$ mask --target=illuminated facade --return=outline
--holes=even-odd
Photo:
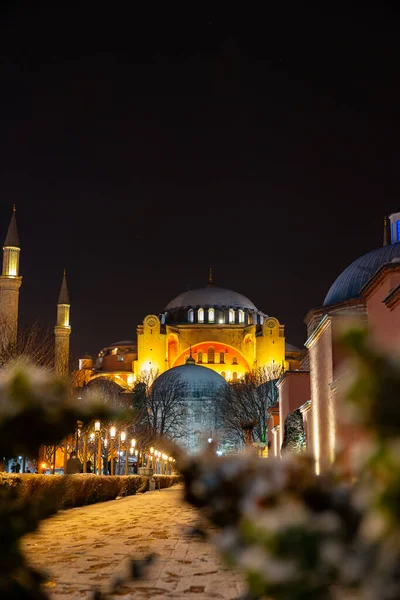
[[[279,394],[279,419],[270,423],[269,434],[269,444],[272,455],[279,457],[285,418],[290,412],[299,408],[302,414],[307,440],[307,450],[314,456],[316,473],[322,473],[328,469],[341,449],[341,461],[350,474],[350,455],[353,444],[361,434],[342,421],[338,405],[338,395],[344,362],[343,351],[336,342],[338,333],[348,319],[366,324],[375,343],[389,351],[399,349],[400,339],[400,211],[389,216],[389,223],[385,217],[383,246],[358,258],[340,274],[330,288],[322,306],[310,310],[305,317],[308,337],[305,343],[308,352],[301,365],[300,371],[285,373],[278,382]]]
[[[75,373],[80,386],[100,377],[110,379],[128,391],[143,372],[157,376],[168,370],[185,364],[190,354],[197,364],[212,370],[228,381],[239,380],[244,374],[260,367],[269,367],[272,373],[299,367],[299,349],[285,342],[284,326],[276,318],[259,311],[249,299],[239,293],[213,285],[210,274],[210,280],[207,286],[183,292],[168,303],[160,314],[148,314],[137,328],[137,341],[127,340],[115,343],[101,350],[93,365],[89,356],[80,360],[80,372]]]

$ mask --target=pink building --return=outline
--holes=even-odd
[[[314,456],[317,473],[321,473],[329,467],[339,451],[345,465],[349,466],[348,459],[353,442],[360,433],[340,423],[340,411],[338,406],[337,392],[343,367],[343,354],[335,341],[337,332],[347,320],[356,320],[368,325],[377,343],[386,349],[398,349],[400,339],[400,211],[390,215],[390,231],[385,217],[384,240],[383,246],[358,258],[339,275],[329,290],[322,306],[310,310],[305,317],[308,337],[305,343],[308,353],[307,360],[303,361],[300,372],[288,372],[278,381],[279,397],[279,422],[275,423],[270,435],[270,454],[279,455],[282,442],[283,428],[286,417],[297,408],[301,410],[307,442],[307,449]]]

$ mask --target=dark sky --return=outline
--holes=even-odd
[[[53,327],[62,272],[66,267],[71,301],[71,356],[93,353],[119,339],[136,339],[136,327],[148,313],[159,313],[170,299],[188,287],[206,285],[209,266],[213,268],[215,284],[246,294],[260,310],[277,317],[286,327],[287,340],[301,347],[307,335],[303,319],[309,308],[320,306],[334,278],[356,257],[382,244],[382,217],[400,207],[399,189],[400,93],[399,12],[384,2],[344,13],[292,14],[290,23],[255,14],[217,15],[203,7],[196,15],[157,13],[144,16],[125,12],[118,3],[107,3],[103,13],[98,3],[82,2],[76,11],[58,3],[11,2],[3,9],[0,25],[1,62],[0,233],[4,238],[15,202],[21,242],[21,273],[20,318],[25,324],[37,319]]]

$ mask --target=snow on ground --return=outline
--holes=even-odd
[[[119,600],[157,598],[235,599],[245,590],[240,575],[223,566],[211,545],[189,534],[190,527],[196,523],[196,512],[182,501],[182,487],[174,487],[145,493],[89,506],[62,511],[42,523],[38,532],[24,537],[23,546],[32,564],[48,572],[50,579],[46,587],[52,600],[68,600],[89,599],[94,586],[106,590],[110,581],[116,576],[126,573],[130,558],[140,559],[152,552],[156,555],[155,563],[150,567],[144,580],[129,581],[118,596]]]

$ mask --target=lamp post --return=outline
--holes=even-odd
[[[156,449],[154,453],[155,457],[155,472],[158,473],[159,461],[160,452],[157,450]]]
[[[96,421],[94,426],[96,439],[97,443],[97,471],[98,475],[101,475],[102,468],[101,459],[102,452],[101,451],[101,423],[100,421]],[[94,467],[96,470],[96,459],[94,462]]]
[[[154,449],[152,446],[150,449],[150,467],[153,468],[154,468]]]
[[[126,476],[129,475],[129,457],[128,448],[126,445],[125,458],[125,474]],[[136,444],[136,440],[132,438],[131,443],[130,452],[133,456],[135,446]]]
[[[114,440],[116,436],[116,429],[113,425],[110,429],[110,455],[111,475],[114,475]]]
[[[123,447],[125,443],[126,439],[126,432],[122,431],[120,434],[119,438],[118,449],[118,475],[120,475],[121,474],[120,461],[122,451],[121,450],[121,446]]]
[[[87,473],[87,467],[88,445],[87,447],[88,439],[88,434],[86,428],[83,434],[83,473]]]

